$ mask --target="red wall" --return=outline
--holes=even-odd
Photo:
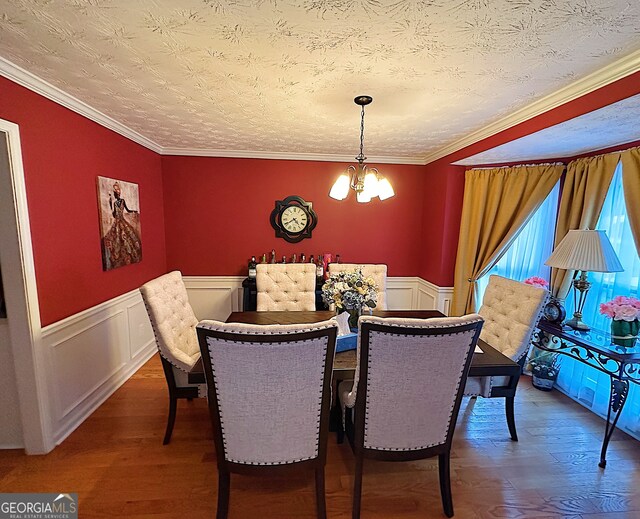
[[[31,91],[0,77],[0,118],[19,124],[41,318],[44,326],[136,288],[149,279],[166,272],[161,164],[157,154]],[[99,175],[139,183],[143,257],[142,262],[107,272],[102,271],[96,180]]]
[[[172,156],[162,158],[168,269],[178,268],[186,275],[246,275],[248,259],[253,255],[258,257],[274,248],[278,256],[304,253],[308,256],[327,252],[340,254],[342,262],[387,263],[391,276],[416,276],[418,269],[418,262],[423,249],[421,243],[424,166],[377,165],[393,185],[396,196],[382,202],[376,199],[368,204],[357,204],[353,191],[345,201],[335,201],[328,196],[331,185],[347,165],[328,162],[213,158]],[[276,236],[268,220],[276,200],[281,200],[290,195],[298,195],[311,203],[318,216],[318,223],[311,238],[293,245]]]

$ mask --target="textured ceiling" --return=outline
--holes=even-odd
[[[640,140],[640,95],[636,95],[603,108],[534,133],[469,157],[455,163],[463,165],[475,165],[498,164],[508,162],[525,162],[529,160],[550,159],[568,157]]]
[[[112,0],[3,0],[0,4],[0,55],[139,133],[164,148],[339,155],[357,154],[360,109],[351,100],[360,93],[374,96],[374,103],[367,108],[365,154],[374,157],[421,158],[619,59],[640,48],[640,1],[634,0]]]

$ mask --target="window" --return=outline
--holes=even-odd
[[[478,280],[478,302],[481,302],[489,280],[489,276],[494,274],[520,281],[532,276],[538,276],[549,280],[549,267],[545,266],[544,262],[550,255],[553,249],[554,234],[557,217],[559,190],[559,182],[552,190],[543,203],[530,219],[504,255],[487,274]]]
[[[638,297],[638,292],[640,273],[640,263],[630,227],[625,204],[622,179],[622,165],[620,161],[616,169],[597,224],[596,229],[605,231],[624,269],[621,273],[600,273],[588,272],[588,279],[592,284],[583,309],[583,321],[593,328],[605,331],[609,329],[610,323],[609,319],[599,313],[599,305],[619,295],[632,296]],[[573,296],[570,291],[566,301],[567,316],[572,315],[574,310]]]
[[[614,273],[589,273],[588,278],[592,285],[588,293],[583,311],[583,321],[593,328],[606,331],[610,326],[609,318],[599,313],[599,305],[618,295],[629,295],[638,296],[640,272],[640,262],[630,228],[624,198],[622,179],[622,165],[619,163],[614,174],[596,229],[605,231],[624,268],[624,272]],[[563,357],[557,384],[561,390],[604,418],[608,409],[610,385],[609,376],[568,357]],[[623,411],[618,422],[618,427],[640,439],[640,388],[635,384],[630,384],[629,394]],[[573,297],[570,293],[566,300],[567,316],[573,315]]]

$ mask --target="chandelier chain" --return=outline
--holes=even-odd
[[[364,123],[365,111],[364,104],[361,108],[361,116],[360,139],[360,151],[359,156],[355,158],[360,162],[364,161],[365,158],[363,153],[364,131]]]

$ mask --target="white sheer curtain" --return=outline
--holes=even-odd
[[[640,262],[631,233],[624,198],[622,179],[622,166],[618,163],[596,229],[605,230],[624,268],[624,272],[616,273],[588,273],[592,286],[587,296],[583,314],[583,321],[595,329],[606,331],[610,328],[610,319],[599,314],[599,304],[619,295],[629,295],[638,297],[640,272]],[[563,357],[557,384],[565,393],[582,403],[604,418],[607,413],[610,395],[610,385],[609,376],[593,368],[568,357]],[[640,386],[631,383],[626,403],[617,425],[621,429],[640,439]],[[567,298],[567,316],[573,315],[573,298],[570,294]]]
[[[478,280],[478,301],[481,301],[489,281],[489,276],[494,274],[520,281],[532,276],[539,276],[549,281],[550,275],[550,269],[544,263],[551,253],[553,248],[554,232],[557,217],[559,188],[559,182],[549,194],[547,198],[525,226],[506,253],[487,274]]]
[[[638,297],[638,291],[640,275],[640,262],[634,242],[630,227],[625,204],[622,179],[622,164],[618,163],[596,229],[605,231],[624,268],[624,272],[614,273],[589,273],[588,278],[592,285],[587,297],[583,312],[583,321],[593,328],[606,331],[610,328],[610,318],[599,314],[599,305],[619,295]],[[573,298],[570,292],[566,300],[567,316],[573,315]]]

